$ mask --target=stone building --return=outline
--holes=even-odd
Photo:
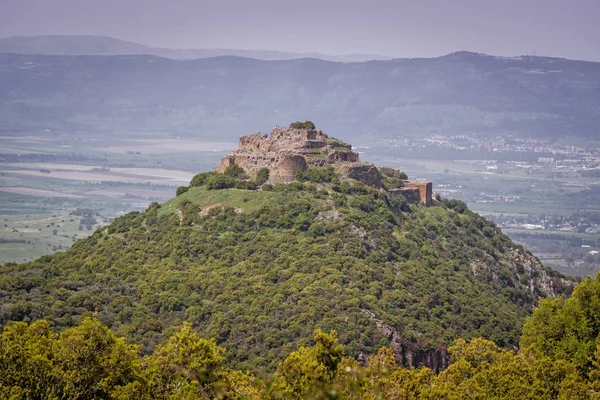
[[[215,169],[222,172],[227,166],[234,164],[239,166],[249,173],[254,173],[263,167],[270,168],[270,181],[274,183],[289,182],[295,180],[296,172],[300,170],[304,171],[310,166],[322,167],[330,165],[337,169],[344,175],[358,180],[368,185],[380,188],[381,184],[376,167],[370,163],[360,162],[358,154],[352,150],[351,145],[330,137],[320,130],[314,130],[283,128],[272,129],[271,135],[257,133],[247,136],[243,136],[239,139],[238,148],[228,155],[221,159],[221,165]]]
[[[340,172],[343,176],[357,180],[371,187],[382,188],[382,182],[380,172],[374,164],[360,161],[358,153],[353,151],[351,145],[330,137],[320,130],[297,129],[276,127],[272,131],[270,135],[258,133],[240,137],[237,148],[229,155],[222,157],[220,166],[214,169],[222,173],[229,165],[238,165],[251,175],[264,167],[270,170],[270,183],[280,183],[291,182],[295,180],[297,171],[305,171],[309,166],[322,167],[330,165]],[[405,181],[402,189],[392,189],[392,193],[401,194],[411,203],[429,206],[433,204],[432,195],[432,182]]]

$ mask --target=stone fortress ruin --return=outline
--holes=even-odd
[[[350,178],[355,179],[369,186],[382,189],[382,179],[379,171],[374,164],[360,161],[358,153],[353,151],[351,145],[329,136],[320,130],[314,129],[275,127],[270,134],[257,133],[240,137],[237,148],[229,155],[222,157],[220,166],[214,169],[219,172],[223,172],[229,165],[236,165],[242,168],[248,173],[252,174],[263,168],[268,168],[270,172],[269,179],[270,183],[285,183],[294,181],[298,170],[306,171],[309,166],[318,167],[332,166],[344,176]],[[403,188],[393,189],[392,193],[402,194],[410,202],[429,206],[433,204],[432,197],[432,182],[417,182],[405,181]]]

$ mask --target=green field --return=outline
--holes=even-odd
[[[235,145],[212,138],[204,141],[173,137],[169,132],[133,132],[104,134],[95,136],[46,132],[31,132],[2,137],[0,144],[0,219],[2,223],[0,231],[0,263],[31,260],[43,255],[67,249],[77,239],[89,235],[94,230],[79,230],[79,217],[70,214],[77,209],[90,209],[97,213],[99,221],[108,220],[133,210],[143,210],[153,201],[163,202],[173,197],[178,186],[187,184],[195,173],[207,170],[217,165],[221,156]]]
[[[20,214],[6,215],[2,217],[2,226],[0,230],[0,263],[12,261],[30,261],[44,255],[68,249],[73,242],[80,238],[88,236],[91,232],[84,229],[79,230],[79,217],[65,213],[56,214]],[[102,226],[104,222],[95,225],[94,229]]]

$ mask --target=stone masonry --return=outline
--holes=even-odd
[[[408,181],[404,182],[404,189],[408,190],[411,189],[417,189],[419,194],[420,203],[426,206],[431,206],[433,201],[432,198],[432,182]]]
[[[264,167],[270,170],[270,183],[282,183],[295,181],[296,172],[300,170],[304,171],[310,166],[322,167],[331,165],[344,176],[360,181],[365,184],[377,188],[382,188],[381,176],[377,168],[374,164],[366,162],[360,162],[358,153],[354,152],[351,145],[330,137],[320,130],[315,130],[284,128],[277,127],[273,129],[270,135],[258,133],[240,137],[237,149],[221,159],[221,165],[214,170],[222,172],[230,165],[238,165],[251,175]],[[429,206],[433,204],[432,197],[432,182],[421,182],[405,181],[402,189],[392,189],[393,193],[401,194],[411,203]]]
[[[220,166],[215,169],[222,172],[228,166],[234,164],[239,166],[249,173],[255,173],[262,167],[270,168],[270,182],[275,183],[290,182],[295,180],[297,170],[305,171],[309,166],[321,167],[330,165],[337,169],[345,176],[356,179],[370,186],[381,188],[381,183],[377,169],[372,163],[360,162],[358,154],[352,150],[351,145],[330,137],[320,130],[293,129],[287,128],[274,128],[270,135],[258,133],[247,136],[243,136],[239,139],[238,148],[229,155],[222,158]]]

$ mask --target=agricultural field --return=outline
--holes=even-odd
[[[152,201],[163,202],[173,197],[178,186],[187,185],[195,173],[207,170],[217,165],[221,156],[235,147],[235,143],[222,142],[213,138],[206,141],[173,138],[166,134],[156,133],[150,139],[141,134],[115,134],[97,135],[59,134],[45,131],[7,134],[0,135],[0,263],[28,261],[46,254],[67,250],[73,242],[90,234],[116,217],[134,210],[144,210]],[[87,217],[75,213],[87,210],[95,220],[93,224],[80,223]],[[127,136],[128,140],[120,139]]]
[[[0,237],[0,264],[12,261],[23,262],[32,260],[44,255],[68,249],[73,242],[80,238],[85,237],[92,232],[82,227],[80,230],[80,217],[64,212],[60,212],[56,214],[22,214],[4,215],[1,220]],[[105,220],[101,220],[92,226],[92,230],[98,228],[105,224]]]

